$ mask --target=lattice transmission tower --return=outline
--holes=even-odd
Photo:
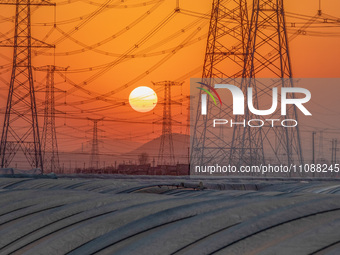
[[[257,109],[261,109],[262,99],[267,95],[272,95],[271,88],[279,86],[293,86],[292,79],[292,72],[286,28],[283,0],[254,0],[250,16],[248,16],[247,0],[240,0],[224,1],[214,0],[213,2],[202,79],[203,83],[212,86],[216,83],[234,84],[241,88],[246,96],[247,87],[253,87],[254,94],[253,101]],[[298,127],[289,129],[285,128],[271,128],[267,125],[262,128],[252,128],[236,125],[231,133],[224,137],[222,132],[214,132],[208,131],[208,120],[217,119],[233,119],[238,123],[241,117],[232,115],[232,104],[216,109],[208,96],[208,106],[207,115],[201,115],[201,103],[199,99],[192,137],[191,165],[206,165],[210,163],[230,163],[234,165],[257,165],[265,162],[265,151],[267,156],[277,163],[283,163],[302,162],[302,152]],[[279,79],[273,83],[260,84],[253,79],[258,77],[289,78],[285,80]],[[290,106],[287,110],[286,119],[297,119],[296,106]],[[264,119],[253,115],[246,109],[243,119]],[[278,118],[279,114],[277,110],[272,116],[265,116],[269,119]]]
[[[99,169],[100,165],[99,147],[98,130],[99,132],[98,126],[98,122],[102,121],[103,119],[104,118],[96,119],[90,119],[89,117],[89,120],[93,122],[92,136],[91,145],[91,151],[89,164],[90,168],[94,168]]]
[[[174,86],[182,86],[182,83],[170,81],[163,81],[161,82],[154,83],[155,86],[160,86],[164,87],[164,101],[160,103],[163,104],[162,132],[160,145],[158,157],[158,165],[163,165],[168,164],[173,165],[176,163],[175,160],[173,140],[172,131],[172,123],[177,121],[172,119],[171,109],[173,104],[179,104],[171,99],[171,88]]]
[[[55,123],[55,116],[56,112],[55,105],[55,92],[65,92],[58,89],[54,87],[54,76],[56,71],[66,71],[68,68],[59,67],[52,65],[45,66],[33,68],[37,71],[42,71],[47,72],[46,79],[46,84],[44,90],[45,94],[44,122],[41,142],[42,144],[42,150],[44,166],[45,171],[54,172],[60,172],[60,166],[58,148],[57,137]]]
[[[252,87],[254,92],[253,99],[253,104],[259,109],[268,109],[268,100],[264,99],[269,95],[271,97],[273,87],[293,87],[292,72],[285,18],[284,5],[284,0],[254,0],[251,20],[249,30],[249,36],[243,74],[243,78],[251,78],[242,81],[241,88],[246,95],[247,87]],[[230,154],[230,162],[240,165],[258,165],[269,161],[282,164],[303,163],[302,151],[299,130],[299,126],[292,128],[286,128],[279,126],[273,128],[268,124],[261,128],[256,128],[235,126]],[[271,116],[263,117],[252,114],[247,110],[244,117],[246,119],[281,119],[280,106]],[[284,119],[298,119],[296,105],[291,105],[287,107],[287,113]],[[285,79],[278,79],[269,81],[254,79],[262,76],[274,78],[287,78]],[[279,106],[282,100],[278,96]],[[295,96],[290,94],[288,97],[292,98]],[[236,116],[236,122],[241,117]]]
[[[202,82],[210,86],[214,86],[215,82],[221,83],[239,82],[233,78],[242,78],[249,30],[248,23],[248,8],[246,0],[233,0],[229,1],[213,0],[205,57],[202,78]],[[205,165],[213,161],[221,163],[225,161],[226,158],[229,159],[231,139],[221,139],[221,132],[207,132],[208,119],[228,119],[233,117],[231,107],[226,108],[216,109],[213,102],[208,97],[208,111],[206,116],[201,115],[201,102],[199,97],[197,112],[192,130],[191,134],[192,138],[191,151],[191,165]]]
[[[0,42],[0,47],[14,47],[12,71],[3,126],[0,149],[1,159],[1,167],[9,167],[16,156],[16,161],[20,161],[26,158],[31,167],[40,168],[43,172],[43,162],[41,150],[35,93],[32,74],[31,53],[31,48],[49,48],[54,47],[31,36],[31,5],[47,6],[56,5],[47,1],[13,0],[0,0],[0,5],[14,5],[16,9],[15,18],[15,22],[14,37]]]

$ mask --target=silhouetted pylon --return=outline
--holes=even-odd
[[[46,79],[46,84],[44,90],[45,94],[44,122],[41,142],[42,144],[42,151],[45,171],[54,172],[59,172],[60,168],[58,146],[55,123],[55,112],[56,114],[55,105],[55,92],[65,92],[55,88],[54,83],[54,75],[56,71],[66,71],[67,68],[58,67],[53,65],[46,66],[34,68],[37,71],[42,71],[47,72]]]
[[[1,167],[9,167],[16,156],[16,164],[26,158],[29,163],[30,167],[41,168],[43,172],[43,162],[41,150],[35,93],[33,79],[31,61],[31,48],[49,48],[53,46],[36,39],[31,36],[31,5],[49,6],[47,5],[55,5],[47,1],[13,0],[0,0],[0,4],[12,5],[16,6],[14,37],[0,42],[0,47],[14,47],[12,71],[3,126],[0,149],[1,159]],[[18,167],[26,167],[19,163]]]
[[[213,0],[208,37],[205,55],[202,78],[202,82],[213,87],[215,83],[225,83],[238,82],[233,78],[239,78],[242,76],[249,30],[248,25],[248,9],[246,0],[235,0],[227,1]],[[233,118],[231,105],[217,110],[212,100],[207,99],[208,104],[207,115],[201,115],[201,94],[199,98],[196,117],[192,121],[194,122],[192,136],[191,153],[191,165],[206,165],[210,162],[217,162],[222,163],[229,159],[231,139],[221,139],[223,136],[222,132],[207,132],[207,120],[218,119],[228,119]]]
[[[89,120],[93,122],[92,136],[91,145],[91,151],[90,160],[89,164],[90,168],[94,168],[99,169],[100,165],[99,148],[98,129],[98,122],[103,120],[103,118],[97,119],[90,119],[89,117]]]
[[[226,2],[215,0],[213,2],[204,65],[202,82],[213,87],[215,83],[233,84],[239,87],[246,94],[247,87],[253,87],[253,104],[260,110],[264,95],[272,95],[272,87],[293,86],[292,79],[292,72],[286,28],[284,11],[283,0],[254,0],[250,20],[248,16],[247,0],[234,0]],[[207,165],[211,163],[222,163],[236,165],[257,165],[265,162],[267,156],[277,163],[303,162],[299,131],[298,127],[289,129],[281,127],[270,128],[268,124],[262,128],[250,128],[249,126],[235,125],[232,133],[225,137],[222,132],[208,131],[208,121],[215,119],[232,119],[236,122],[252,119],[264,119],[250,113],[246,108],[244,116],[233,116],[232,111],[232,104],[224,105],[219,109],[208,99],[207,115],[201,115],[201,103],[199,99],[195,121],[191,149],[191,165]],[[260,77],[283,78],[287,79],[277,79],[275,84],[261,84],[252,78]],[[298,119],[295,105],[289,105],[285,119]],[[266,119],[280,119],[281,115],[276,111],[270,116],[266,116]]]
[[[253,104],[259,109],[267,109],[266,103],[268,103],[265,98],[269,95],[271,100],[273,87],[293,87],[291,62],[286,28],[284,6],[283,0],[255,0],[252,13],[249,30],[249,36],[243,74],[243,78],[250,78],[242,82],[241,88],[246,95],[247,87],[252,87],[254,92],[253,99]],[[274,128],[267,124],[261,128],[252,128],[248,126],[244,127],[239,125],[235,126],[234,131],[230,154],[230,162],[240,165],[255,165],[264,164],[270,158],[271,163],[282,164],[303,163],[302,151],[299,130],[299,126],[292,128],[287,128],[280,126]],[[271,116],[259,116],[251,114],[248,109],[242,119],[259,119],[264,121],[266,119],[282,119],[280,106]],[[289,105],[284,119],[291,119],[298,120],[296,105]],[[259,77],[286,78],[264,82],[254,79]],[[236,116],[234,121],[239,121],[241,117]],[[278,106],[281,102],[281,98],[278,96]],[[287,95],[292,98],[294,95]]]
[[[154,83],[155,86],[160,86],[164,87],[164,98],[163,107],[162,129],[162,133],[160,147],[158,157],[158,165],[163,165],[168,164],[173,165],[177,162],[175,162],[174,148],[172,134],[172,124],[174,121],[171,114],[171,108],[172,104],[177,104],[177,102],[172,101],[171,96],[171,88],[174,86],[180,86],[183,84],[178,82],[168,81],[161,82]]]

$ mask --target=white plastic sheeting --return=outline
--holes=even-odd
[[[113,179],[74,179],[66,178],[56,179],[0,178],[0,254],[81,254],[213,254],[340,254],[340,183],[335,181],[263,180],[256,179],[206,180],[191,180],[187,178],[171,177],[117,177]]]

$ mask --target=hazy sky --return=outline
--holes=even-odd
[[[33,36],[48,43],[56,44],[56,58],[53,57],[54,49],[40,49],[33,61],[33,66],[41,66],[54,63],[58,66],[69,67],[70,72],[66,73],[67,82],[59,75],[55,76],[56,87],[67,92],[67,97],[62,91],[56,94],[58,111],[67,112],[67,116],[60,114],[57,120],[59,143],[61,150],[70,150],[79,148],[91,138],[91,121],[83,120],[75,120],[71,118],[105,118],[104,127],[100,123],[101,135],[110,140],[123,139],[145,142],[161,134],[162,104],[158,104],[153,112],[147,113],[136,113],[127,102],[129,93],[138,86],[149,86],[157,91],[158,97],[162,99],[163,89],[153,86],[152,82],[167,80],[184,81],[183,88],[174,88],[173,93],[174,107],[173,111],[174,119],[185,125],[188,111],[189,77],[200,77],[204,56],[209,20],[204,14],[209,14],[212,1],[202,0],[190,0],[180,1],[180,7],[201,14],[195,15],[187,15],[183,13],[174,13],[176,0],[157,1],[147,0],[104,1],[111,8],[101,8],[102,1],[93,1],[87,0],[75,1],[56,0],[57,7],[32,7],[32,32]],[[293,71],[295,77],[339,77],[340,57],[340,22],[339,25],[326,24],[322,27],[311,27],[305,36],[300,36],[290,42]],[[292,20],[292,12],[314,17],[319,7],[319,0],[285,0],[287,14],[287,26],[292,22],[298,22],[302,27],[308,17]],[[14,15],[15,7],[1,6],[0,13],[0,32],[9,37],[13,35],[13,22],[6,20]],[[340,2],[336,0],[322,0],[322,13],[340,18]],[[1,73],[1,107],[4,106],[7,93],[7,85],[10,75],[10,71]],[[12,57],[12,48],[0,48],[0,65],[9,65]],[[45,73],[35,73],[36,87],[43,86],[45,79]],[[95,100],[100,94],[111,92],[107,102]],[[174,132],[186,132],[186,127],[178,124],[174,126]],[[37,93],[39,108],[43,100],[43,93]],[[154,29],[163,22],[166,24],[158,30]],[[85,89],[75,89],[74,85],[81,85]],[[57,27],[53,27],[55,16]],[[166,21],[168,15],[172,16]],[[180,44],[184,47],[177,48]]]

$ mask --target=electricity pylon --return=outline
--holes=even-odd
[[[160,86],[164,87],[164,97],[163,108],[162,129],[162,133],[160,147],[158,157],[158,165],[162,165],[167,164],[174,165],[175,163],[174,149],[172,133],[172,124],[174,121],[171,114],[171,108],[172,104],[177,104],[177,102],[171,100],[171,88],[174,86],[180,86],[183,84],[177,82],[167,81],[160,82],[154,83],[155,86]]]
[[[202,78],[202,82],[213,87],[215,82],[219,83],[223,83],[238,82],[233,79],[242,77],[249,30],[248,25],[248,9],[246,0],[235,0],[227,1],[213,0],[205,57]],[[233,117],[231,107],[216,109],[213,102],[208,97],[208,111],[206,116],[201,116],[201,102],[199,97],[198,107],[192,133],[191,156],[191,165],[205,165],[211,162],[224,162],[226,158],[229,158],[231,139],[221,139],[221,132],[207,132],[207,123],[208,119],[228,119]]]
[[[31,5],[48,6],[55,5],[47,1],[13,0],[0,0],[0,5],[14,5],[16,8],[14,37],[0,42],[0,47],[14,47],[12,71],[3,126],[0,149],[1,159],[1,167],[9,167],[15,156],[17,161],[22,160],[22,156],[26,158],[31,167],[40,168],[43,172],[43,162],[41,150],[35,93],[33,81],[31,58],[31,48],[49,48],[54,47],[31,36]]]
[[[247,87],[253,87],[254,94],[253,98],[254,106],[260,109],[262,100],[265,95],[272,95],[271,88],[279,86],[292,87],[292,72],[286,28],[284,11],[283,0],[254,0],[250,20],[248,16],[247,0],[234,0],[227,2],[213,0],[209,32],[205,57],[202,82],[213,87],[215,83],[231,83],[241,88],[246,96]],[[298,127],[289,129],[281,127],[273,128],[266,126],[262,128],[253,128],[236,125],[231,135],[223,137],[223,132],[213,132],[208,129],[208,120],[217,119],[232,119],[238,123],[240,118],[232,114],[231,104],[217,109],[208,97],[208,106],[207,115],[201,115],[201,103],[199,99],[193,132],[191,158],[191,165],[206,165],[210,163],[229,163],[235,165],[257,165],[265,162],[265,155],[271,157],[275,163],[303,162],[299,131]],[[285,80],[278,79],[275,84],[261,84],[253,78],[264,77],[275,78],[289,78]],[[286,119],[297,119],[296,107],[292,105],[287,110]],[[243,119],[264,119],[251,114],[247,109]],[[279,114],[277,110],[272,116],[265,116],[269,119],[278,119]]]
[[[89,164],[90,168],[94,168],[98,169],[100,166],[99,148],[98,129],[98,122],[103,120],[103,118],[97,119],[90,119],[89,117],[89,120],[93,122],[92,136],[91,145],[91,151],[90,160]]]
[[[284,6],[283,0],[255,0],[252,13],[249,30],[249,36],[243,74],[243,78],[251,78],[242,81],[241,90],[246,94],[247,87],[252,87],[254,92],[253,99],[253,104],[259,109],[263,109],[268,95],[272,96],[272,87],[293,87],[291,62],[286,28]],[[265,163],[266,158],[270,157],[272,162],[282,164],[303,163],[302,150],[298,125],[295,128],[273,127],[266,125],[262,128],[254,128],[237,125],[234,129],[233,138],[230,153],[230,162],[240,165],[257,165]],[[242,118],[247,119],[282,119],[279,108],[270,116],[265,117],[254,115],[247,111]],[[290,105],[287,109],[287,113],[284,119],[298,119],[297,113],[295,105]],[[287,78],[266,82],[261,82],[252,78],[264,77],[262,76],[274,78]],[[280,96],[278,97],[279,105],[281,102]],[[236,116],[236,122],[240,117]],[[289,95],[291,99],[294,95]]]
[[[66,71],[67,68],[58,67],[53,65],[48,65],[46,66],[33,68],[37,71],[42,71],[47,72],[46,81],[46,85],[44,89],[45,95],[45,99],[44,118],[44,122],[41,142],[42,144],[42,150],[44,166],[45,171],[54,172],[59,172],[60,170],[58,147],[56,131],[55,122],[55,99],[54,95],[56,91],[62,92],[61,90],[57,90],[54,86],[54,77],[55,71]]]

